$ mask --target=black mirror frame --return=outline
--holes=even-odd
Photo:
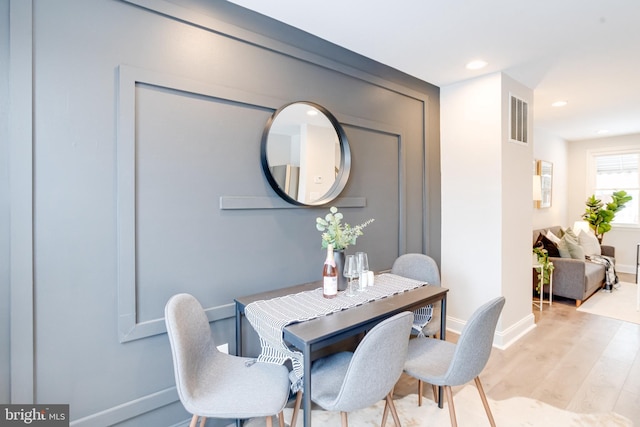
[[[294,205],[312,207],[325,205],[336,199],[344,189],[347,183],[350,174],[351,164],[351,157],[349,144],[345,133],[342,127],[335,117],[327,109],[320,105],[309,101],[297,101],[285,105],[276,110],[268,120],[262,135],[261,146],[261,163],[264,174],[272,189],[284,200]],[[323,114],[331,123],[339,139],[341,156],[339,171],[335,181],[328,191],[319,199],[311,203],[304,203],[297,200],[288,195],[279,185],[272,175],[269,166],[267,158],[267,147],[268,139],[271,127],[274,121],[280,112],[286,108],[295,104],[306,104],[312,106]]]

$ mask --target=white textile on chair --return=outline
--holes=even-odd
[[[283,340],[283,330],[286,325],[316,318],[420,287],[429,284],[422,281],[414,280],[388,273],[384,273],[376,277],[374,286],[367,287],[364,292],[357,292],[357,296],[349,297],[340,292],[336,298],[328,299],[323,297],[321,288],[271,299],[252,302],[245,307],[245,315],[259,335],[262,349],[257,361],[270,363],[283,364],[288,360],[292,360],[293,370],[291,374],[292,389],[295,393],[301,388],[303,375],[302,352],[290,349]],[[421,329],[431,318],[431,310],[418,309],[415,314],[414,326]]]

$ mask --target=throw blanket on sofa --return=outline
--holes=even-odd
[[[605,284],[608,289],[619,282],[618,277],[616,273],[614,264],[613,259],[607,256],[595,255],[586,256],[586,259],[592,262],[600,264],[605,267]]]

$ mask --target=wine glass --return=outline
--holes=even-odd
[[[358,291],[365,291],[368,284],[368,273],[369,267],[367,254],[364,252],[356,252],[357,266],[357,270],[359,277],[359,284]]]
[[[347,255],[345,259],[344,269],[343,274],[348,280],[348,284],[347,289],[345,295],[350,296],[355,296],[356,294],[353,288],[353,279],[358,276],[357,265],[357,261],[355,255]]]

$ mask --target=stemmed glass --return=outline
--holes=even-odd
[[[353,279],[358,276],[358,272],[356,256],[352,255],[347,255],[345,261],[343,275],[348,279],[348,283],[347,290],[345,294],[347,296],[355,296],[356,294],[353,288]]]
[[[365,291],[368,284],[367,278],[369,267],[367,254],[364,252],[356,252],[357,266],[357,270],[359,278],[359,286],[358,291]]]

